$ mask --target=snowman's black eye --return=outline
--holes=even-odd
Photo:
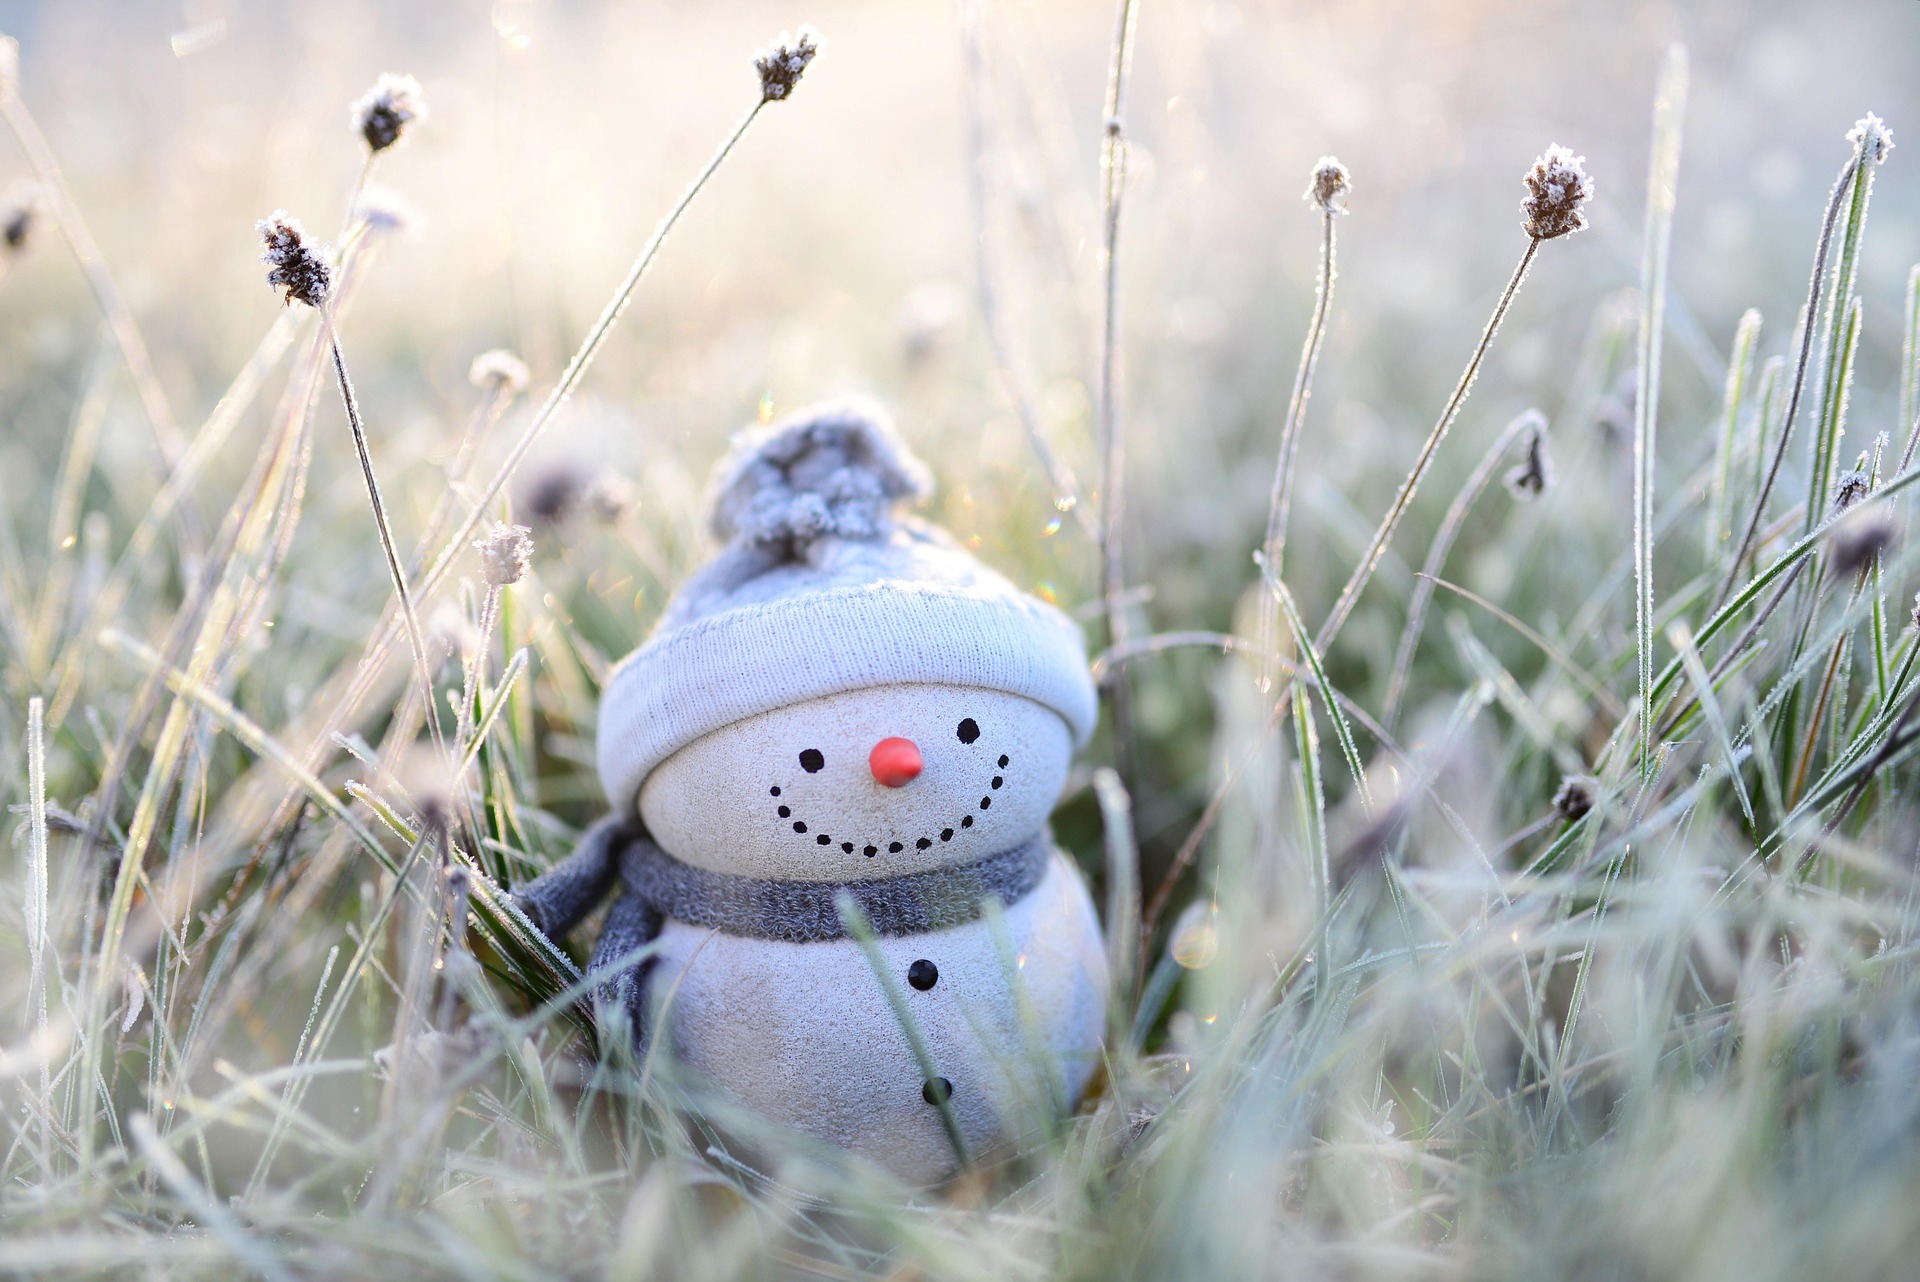
[[[824,768],[824,756],[818,749],[810,748],[799,753],[799,763],[807,773],[817,773]]]
[[[958,724],[957,731],[959,740],[964,744],[973,744],[980,736],[980,729],[976,721],[971,718],[965,718]]]

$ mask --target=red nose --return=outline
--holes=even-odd
[[[871,751],[869,759],[870,769],[876,781],[892,789],[904,786],[920,774],[923,768],[923,760],[917,747],[909,738],[889,737],[878,742]]]

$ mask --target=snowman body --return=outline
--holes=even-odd
[[[600,705],[597,765],[613,810],[574,855],[513,895],[533,926],[564,935],[618,886],[589,969],[602,977],[599,1010],[623,1009],[628,1026],[664,1044],[677,1061],[763,1115],[869,1158],[916,1182],[939,1179],[957,1167],[949,1115],[968,1154],[978,1156],[1040,1116],[1072,1106],[1098,1065],[1108,983],[1099,926],[1079,871],[1052,846],[1046,828],[1075,747],[1090,737],[1098,707],[1078,627],[1055,607],[1021,591],[944,532],[899,510],[930,492],[930,480],[877,408],[857,403],[822,406],[742,437],[716,477],[709,524],[720,550],[675,591],[651,637],[609,674]]]
[[[777,937],[778,921],[756,936],[665,917],[647,987],[651,1026],[669,1037],[675,1057],[759,1113],[878,1162],[911,1180],[931,1181],[954,1169],[955,1155],[936,1101],[947,1100],[970,1153],[987,1151],[1022,1123],[1075,1101],[1097,1065],[1108,983],[1099,928],[1081,875],[1048,841],[1044,823],[1062,783],[1071,749],[1069,729],[1055,712],[1019,695],[950,686],[903,684],[846,692],[771,711],[704,736],[656,767],[639,797],[640,816],[662,851],[693,868],[769,884],[872,885],[973,865],[1004,852],[1031,848],[1038,881],[991,913],[941,928],[879,936],[880,968],[853,938],[801,941]],[[877,745],[905,743],[922,764],[910,779],[873,769]],[[935,1066],[928,1076],[882,986],[891,979]]]

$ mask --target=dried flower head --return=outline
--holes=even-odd
[[[1864,470],[1854,469],[1842,473],[1836,485],[1834,507],[1836,511],[1845,511],[1866,496],[1870,489],[1870,478]]]
[[[754,63],[760,77],[764,101],[778,101],[788,98],[809,64],[819,52],[822,42],[818,32],[804,24],[795,34],[782,33],[771,45],[756,56]]]
[[[1829,538],[1831,561],[1835,575],[1842,578],[1867,570],[1894,540],[1898,533],[1896,521],[1883,504],[1861,512],[1836,524]]]
[[[370,150],[376,153],[392,146],[399,141],[408,126],[425,118],[427,111],[421,87],[412,76],[383,73],[368,91],[351,106],[351,119]]]
[[[1522,203],[1523,227],[1530,236],[1540,240],[1559,238],[1585,229],[1588,223],[1583,206],[1593,195],[1594,183],[1583,167],[1585,158],[1556,143],[1538,158],[1523,180],[1529,194]]]
[[[4,203],[0,208],[0,242],[8,256],[19,254],[29,247],[41,221],[43,208],[40,190],[32,185],[19,185],[9,192]]]
[[[411,238],[419,235],[424,229],[426,221],[419,208],[397,191],[382,184],[369,184],[355,203],[354,217],[365,224],[374,233],[404,235]]]
[[[307,244],[304,228],[281,209],[256,225],[264,246],[260,260],[270,267],[267,277],[269,285],[283,291],[287,302],[298,301],[319,308],[327,299],[331,286],[332,269],[320,252]]]
[[[583,470],[572,463],[563,461],[549,464],[532,473],[525,482],[516,501],[516,510],[522,512],[537,528],[561,524],[573,514],[587,487],[587,477]]]
[[[9,36],[0,35],[0,102],[12,101],[18,95],[20,65],[19,46],[17,40]]]
[[[504,349],[491,349],[475,357],[469,369],[469,383],[482,390],[513,396],[525,390],[530,380],[529,370],[525,363],[512,353]]]
[[[1554,473],[1547,437],[1547,420],[1538,410],[1530,410],[1526,416],[1527,426],[1523,441],[1523,460],[1504,474],[1503,483],[1514,498],[1521,501],[1531,501],[1543,495],[1553,485]]]
[[[1346,166],[1333,156],[1323,156],[1315,165],[1304,198],[1308,203],[1329,214],[1346,212],[1346,202],[1351,190],[1350,173]]]
[[[1892,131],[1877,114],[1869,112],[1850,129],[1846,136],[1846,140],[1865,155],[1875,165],[1883,164],[1894,145]]]
[[[486,538],[476,541],[474,546],[481,552],[483,578],[490,587],[504,587],[519,581],[530,569],[534,547],[531,532],[526,526],[497,524]]]
[[[1595,802],[1597,790],[1597,780],[1587,776],[1571,775],[1565,777],[1552,802],[1555,814],[1562,820],[1569,823],[1576,822],[1591,811]]]

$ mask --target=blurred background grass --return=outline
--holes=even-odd
[[[975,73],[954,5],[644,5],[558,0],[398,4],[0,0],[0,28],[21,40],[23,89],[142,327],[183,426],[196,428],[276,315],[252,224],[282,207],[329,236],[363,159],[346,108],[382,70],[417,75],[433,110],[375,175],[418,211],[418,227],[383,244],[340,326],[403,547],[447,489],[445,466],[478,398],[466,378],[476,353],[507,346],[549,387],[646,235],[757,91],[748,56],[779,28],[814,23],[829,44],[793,100],[767,112],[676,233],[577,397],[520,474],[513,514],[536,525],[537,575],[509,596],[506,646],[531,646],[533,678],[506,720],[530,871],[602,808],[590,763],[594,677],[640,636],[703,546],[697,526],[704,474],[734,428],[849,390],[877,394],[940,480],[933,515],[1020,582],[1079,610],[1097,595],[1095,552],[1074,519],[1060,520],[989,363],[976,301],[976,174],[1016,358],[1056,449],[1090,487],[1099,294],[1098,151],[1112,6],[1068,0],[982,2]],[[1869,109],[1903,130],[1913,113],[1920,5],[1883,4],[1145,4],[1129,121],[1135,147],[1121,249],[1130,581],[1149,591],[1134,628],[1242,630],[1279,428],[1313,291],[1319,217],[1299,200],[1315,158],[1336,153],[1354,173],[1329,338],[1306,422],[1287,578],[1310,622],[1323,617],[1447,394],[1520,250],[1520,174],[1550,141],[1584,152],[1599,186],[1589,233],[1547,246],[1411,519],[1329,662],[1340,689],[1377,708],[1416,564],[1463,476],[1515,412],[1537,405],[1552,419],[1561,481],[1550,502],[1516,507],[1495,491],[1468,523],[1448,571],[1558,639],[1629,545],[1632,333],[1653,80],[1669,43],[1687,45],[1693,70],[1669,294],[1660,506],[1690,504],[1683,482],[1709,454],[1728,344],[1744,307],[1764,312],[1763,356],[1785,351],[1844,130]],[[1736,1107],[1658,1096],[1617,1153],[1537,1187],[1503,1167],[1573,1143],[1526,1132],[1528,1087],[1463,1123],[1479,1149],[1436,1126],[1407,1157],[1419,1106],[1379,1098],[1394,1071],[1472,1047],[1484,1010],[1414,965],[1386,975],[1349,1033],[1284,1007],[1275,1026],[1234,1023],[1232,1004],[1306,936],[1300,909],[1283,905],[1153,1039],[1178,1054],[1221,1037],[1255,1074],[1312,1076],[1315,1049],[1362,1064],[1323,1096],[1243,1096],[1230,1053],[1217,1084],[1180,1125],[1099,1199],[1071,1184],[1046,1211],[1069,1245],[1033,1251],[1014,1223],[1003,1256],[966,1257],[976,1239],[919,1239],[873,1208],[858,1259],[885,1222],[933,1274],[1091,1262],[1259,1264],[1305,1205],[1327,1236],[1435,1242],[1420,1181],[1481,1177],[1496,1191],[1447,1223],[1498,1245],[1539,1226],[1561,1258],[1605,1273],[1645,1202],[1701,1185],[1660,1141],[1677,1134],[1721,1143],[1703,1163],[1721,1176],[1753,1166],[1737,1137],[1793,1115],[1768,1081]],[[93,384],[105,387],[99,467],[86,482],[81,581],[120,547],[160,483],[148,426],[104,338],[85,280],[50,227],[0,277],[0,502],[29,586],[54,560],[43,539],[60,464]],[[322,388],[305,510],[229,694],[261,726],[287,727],[374,627],[391,594],[337,398]],[[1134,800],[1149,888],[1260,718],[1243,671],[1201,648],[1136,661],[1143,749]],[[516,1210],[449,1211],[492,1268],[546,1258],[578,1232],[642,1242],[680,1173],[664,1162],[615,1195],[627,1152],[598,1132],[564,1181],[525,1158],[523,1132],[498,1120],[485,1178]],[[1486,846],[1544,814],[1562,763],[1511,727],[1443,725],[1475,675],[1449,645],[1422,647],[1405,746],[1444,745],[1443,796]],[[247,977],[234,1025],[195,1061],[199,1090],[215,1049],[257,1074],[287,1063],[324,957],[392,885],[348,864],[307,929]],[[1895,422],[1902,281],[1920,252],[1914,168],[1903,151],[1880,171],[1860,282],[1866,316],[1846,456]],[[125,718],[138,677],[101,655],[49,755],[51,797],[73,805],[99,784],[100,730]],[[1689,864],[1640,889],[1612,979],[1595,997],[1633,1053],[1639,949],[1703,908]],[[1206,885],[1271,882],[1274,787],[1224,817]],[[1474,914],[1467,848],[1423,815],[1414,873],[1453,926]],[[269,428],[280,371],[198,490],[207,512],[224,512]],[[1573,645],[1624,690],[1633,665],[1630,578]],[[1879,1030],[1892,1078],[1913,1058],[1896,991],[1836,1012],[1796,989],[1796,1013]],[[157,643],[191,569],[156,556],[118,626]],[[540,516],[553,495],[612,472],[632,480],[640,505],[613,522]],[[1563,680],[1538,682],[1555,749],[1594,751],[1596,717]],[[195,1165],[219,1185],[246,1181],[258,1139],[224,1116]],[[1809,1185],[1761,1170],[1727,1221],[1754,1234]],[[1849,1169],[1858,1135],[1831,1105],[1802,1136],[1810,1170]],[[254,762],[199,722],[210,810]],[[12,746],[45,668],[10,654],[0,724]],[[1843,898],[1795,927],[1870,970]],[[316,1086],[310,1115],[351,1130],[369,1089],[353,1076]],[[1098,812],[1081,788],[1058,825],[1089,868],[1098,862]],[[1907,1161],[1859,1203],[1883,1211],[1874,1244],[1900,1236]],[[256,1222],[291,1224],[324,1180],[302,1167]],[[1531,686],[1547,667],[1531,647],[1492,627],[1481,640]],[[393,1224],[346,1220],[338,1260],[394,1247]],[[364,1015],[335,1051],[371,1055],[388,1033],[372,981]],[[1693,527],[1661,549],[1663,590],[1698,568]],[[1710,1272],[1736,1277],[1753,1246],[1726,1227]],[[354,726],[377,741],[403,675],[390,663],[386,692]],[[524,400],[487,440],[482,476],[533,409]],[[1568,888],[1562,927],[1587,931],[1591,882]],[[1125,1222],[1109,1243],[1071,1245],[1087,1214]],[[1670,1265],[1697,1245],[1650,1232],[1645,1258]],[[1861,1113],[1898,1140],[1913,1118],[1884,1101]],[[171,823],[170,854],[193,844],[190,787]],[[1309,1182],[1267,1125],[1313,1148]],[[1564,1010],[1574,943],[1564,939],[1551,1002]],[[0,187],[30,173],[19,151],[0,147]],[[1383,1253],[1369,1270],[1415,1272],[1426,1256]],[[1739,858],[1715,831],[1688,858]],[[1611,1084],[1578,1101],[1602,1130]],[[57,1228],[91,1212],[85,1196],[47,1214]],[[336,752],[327,785],[370,774]],[[222,854],[273,836],[239,825]],[[1504,1077],[1460,1075],[1495,1095]],[[1132,1257],[1136,1231],[1163,1254]]]

